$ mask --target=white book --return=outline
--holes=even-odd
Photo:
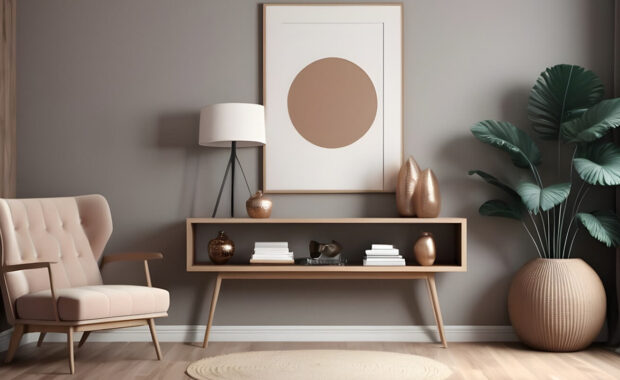
[[[397,259],[372,259],[366,258],[363,260],[365,260],[370,263],[387,262],[396,263],[404,260],[403,258]]]
[[[255,259],[251,259],[249,264],[294,264],[294,260],[293,259],[287,260],[269,260]]]
[[[406,264],[404,259],[400,259],[402,260],[396,260],[370,261],[364,260],[363,263],[366,266],[405,266]]]
[[[365,256],[364,258],[368,260],[400,260],[404,258],[400,255],[396,255],[398,256]]]
[[[289,249],[285,247],[281,247],[283,248],[255,248],[254,251],[256,253],[288,253],[289,251]]]
[[[294,262],[294,258],[283,258],[275,259],[257,258],[253,257],[249,260],[252,261],[254,261],[259,262],[257,261],[264,262]]]
[[[371,247],[372,250],[392,249],[394,248],[393,245],[383,244],[372,244]]]
[[[293,251],[289,251],[289,250],[282,251],[278,250],[278,251],[269,250],[261,251],[256,251],[255,249],[254,254],[263,255],[282,255],[293,254]]]
[[[364,263],[364,266],[406,266],[406,263],[404,262],[395,263],[391,262],[379,262],[375,263]]]
[[[254,255],[263,255],[267,256],[274,255],[292,255],[293,253],[292,251],[274,252],[266,252],[268,251],[262,252],[256,252],[255,250]]]
[[[375,255],[383,255],[381,256],[390,255],[399,255],[399,250],[397,249],[387,249],[377,250],[373,249],[371,250],[367,250],[365,251],[366,255],[370,256]]]
[[[293,255],[253,255],[252,258],[257,259],[273,259],[277,260],[284,259],[290,259],[294,257]]]
[[[288,248],[288,242],[255,242],[255,248]]]
[[[291,252],[287,252],[285,253],[255,253],[254,252],[253,257],[293,257],[295,253]]]

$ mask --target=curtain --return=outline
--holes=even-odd
[[[615,346],[620,346],[620,256],[620,248],[616,248],[615,294],[608,294],[608,327],[609,331],[608,344]],[[620,0],[615,0],[614,31],[614,97],[620,97]],[[616,212],[620,215],[620,186],[616,190]],[[617,143],[620,143],[620,132],[614,131],[614,137]]]
[[[16,0],[0,0],[0,117],[0,198],[15,197],[16,189],[16,41]],[[0,332],[9,328],[3,314],[0,314]]]
[[[16,34],[16,0],[0,0],[2,4],[0,8],[0,18],[2,22],[0,54],[0,197],[15,197],[16,189],[16,44],[15,40]]]
[[[609,344],[616,346],[620,346],[620,267],[620,247],[616,249],[615,288],[615,293],[609,297],[610,301],[608,307]],[[616,189],[616,211],[619,216],[620,214],[620,187]],[[620,86],[617,74],[620,74],[617,57],[615,62],[616,67],[615,72],[616,89],[617,91]],[[620,145],[620,133],[616,132],[615,137],[616,142]],[[620,27],[618,13],[616,16],[616,28]],[[616,91],[615,93],[616,97],[620,96],[620,92]],[[618,43],[618,39],[616,39],[616,46]]]

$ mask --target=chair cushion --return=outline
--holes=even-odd
[[[59,315],[62,321],[75,321],[156,313],[167,312],[169,305],[169,294],[166,290],[152,287],[125,285],[95,285],[60,289],[55,290]],[[51,296],[50,289],[24,295],[16,300],[17,318],[33,320],[55,320],[52,304],[50,300]]]

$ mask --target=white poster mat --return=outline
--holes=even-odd
[[[379,6],[338,5],[326,6],[297,6],[265,5],[264,75],[267,143],[264,150],[264,190],[268,192],[394,192],[397,174],[402,161],[402,48],[401,7],[397,5]],[[375,119],[367,133],[353,144],[337,149],[322,148],[309,142],[298,133],[290,120],[287,103],[289,89],[297,74],[310,63],[326,57],[337,57],[351,61],[363,69],[370,78],[377,94],[378,107]]]

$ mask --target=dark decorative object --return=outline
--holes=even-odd
[[[334,240],[333,239],[331,243],[325,244],[312,240],[309,244],[310,257],[315,258],[334,258],[339,255],[342,250],[342,245]]]
[[[339,257],[331,258],[311,258],[307,257],[305,258],[295,259],[295,264],[300,265],[305,265],[324,266],[328,265],[337,266],[345,266],[347,263],[347,259]]]
[[[272,206],[273,204],[271,200],[263,195],[262,191],[259,190],[252,196],[246,201],[246,208],[248,215],[252,218],[268,218],[271,216]]]
[[[224,264],[233,256],[235,248],[233,241],[228,238],[224,231],[219,231],[218,236],[210,241],[208,246],[208,250],[209,256],[211,260],[214,264]]]
[[[428,232],[423,232],[420,238],[418,238],[414,245],[413,249],[415,258],[418,263],[423,266],[432,266],[436,258],[436,248],[434,240],[432,234]]]

